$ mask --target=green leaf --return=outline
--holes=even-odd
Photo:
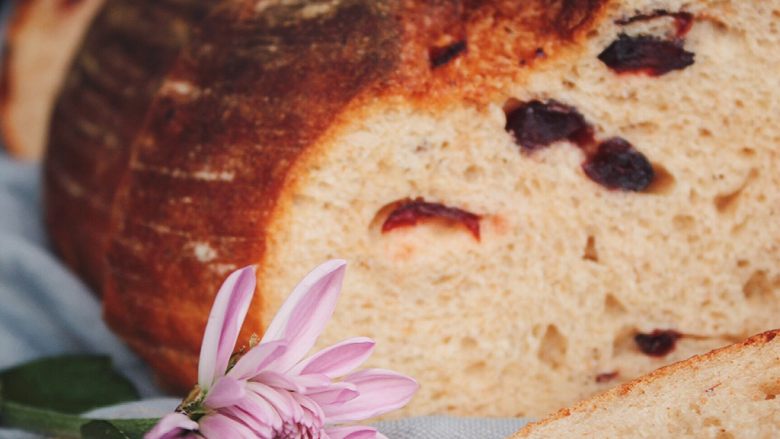
[[[92,421],[81,426],[81,435],[82,439],[130,439],[121,430],[109,422],[101,420],[95,420],[97,421]]]
[[[34,361],[13,368],[0,373],[0,402],[11,402],[39,409],[46,409],[68,414],[76,414],[99,407],[130,401],[137,400],[139,396],[132,383],[113,369],[110,358],[105,356],[79,355],[68,355]]]
[[[114,370],[110,358],[103,356],[79,355],[68,355],[35,361],[0,372],[0,420],[3,425],[36,431],[59,437],[80,438],[86,425],[96,424],[85,430],[94,437],[139,438],[154,425],[154,420],[93,421],[77,415],[91,409],[136,400],[139,396],[130,381]],[[106,434],[95,435],[98,430]]]
[[[60,413],[48,410],[31,407],[7,401],[4,401],[0,407],[0,413],[1,425],[39,432],[58,437],[73,438],[78,438],[81,425],[88,420],[76,415]]]
[[[40,432],[58,437],[69,438],[108,438],[139,439],[157,423],[158,419],[134,419],[94,420],[71,414],[65,414],[47,410],[30,407],[6,401],[2,406],[2,425]]]
[[[83,439],[139,439],[156,424],[157,419],[128,419],[126,420],[97,420],[89,422],[81,426],[81,435]]]

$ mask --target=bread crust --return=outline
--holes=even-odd
[[[195,0],[179,1],[141,1],[119,0],[108,3],[97,16],[69,73],[64,87],[55,105],[50,130],[50,142],[44,164],[45,219],[54,248],[68,265],[78,273],[95,291],[100,291],[105,267],[105,254],[109,240],[108,229],[114,195],[127,166],[131,144],[141,126],[152,99],[180,47],[188,41],[192,29],[209,10],[209,3]]]
[[[611,402],[618,401],[632,393],[641,392],[655,382],[685,370],[694,369],[705,366],[708,362],[722,358],[736,355],[750,348],[756,348],[771,343],[780,333],[780,329],[763,332],[753,336],[741,342],[720,348],[701,355],[696,355],[686,360],[662,367],[646,375],[611,389],[603,393],[586,400],[582,401],[571,407],[562,409],[550,416],[537,422],[527,424],[511,438],[517,439],[528,437],[538,429],[544,426],[578,413],[591,413]]]

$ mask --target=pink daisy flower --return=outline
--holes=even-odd
[[[200,354],[197,386],[176,412],[167,415],[146,435],[145,439],[191,438],[340,439],[362,439],[385,438],[374,427],[356,425],[340,426],[336,424],[360,421],[404,407],[419,387],[413,379],[389,370],[371,369],[354,372],[371,354],[375,342],[365,337],[352,338],[325,349],[305,359],[332,315],[341,289],[346,263],[340,260],[331,260],[317,267],[300,282],[283,305],[258,344],[236,359],[233,351],[255,289],[256,276],[254,267],[246,267],[231,274],[220,288],[208,319]]]

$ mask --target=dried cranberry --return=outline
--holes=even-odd
[[[581,145],[591,142],[593,137],[592,129],[583,116],[574,108],[553,100],[542,102],[538,100],[533,100],[525,103],[507,113],[506,130],[514,135],[515,141],[524,148],[528,150],[536,150],[547,146],[554,142],[562,140],[569,140]]]
[[[610,68],[619,73],[645,73],[652,76],[659,76],[674,70],[684,69],[694,63],[694,54],[683,49],[681,41],[666,41],[655,37],[642,35],[636,37],[620,34],[617,40],[613,41],[606,49],[599,54],[598,58]]]
[[[612,372],[602,373],[597,375],[595,379],[596,383],[603,383],[608,382],[618,377],[619,373],[618,371],[614,371]]]
[[[640,14],[627,18],[616,20],[615,23],[619,25],[624,26],[635,22],[648,21],[663,17],[670,17],[674,19],[676,30],[676,37],[680,38],[687,34],[693,24],[694,18],[693,14],[686,12],[671,12],[664,10],[658,9],[649,14]]]
[[[634,336],[635,342],[640,350],[644,353],[650,356],[654,356],[658,357],[665,356],[675,348],[676,341],[683,335],[678,332],[673,330],[656,330],[649,334],[640,333]]]
[[[416,225],[420,220],[438,218],[456,222],[461,224],[466,227],[478,241],[480,238],[480,216],[458,208],[450,207],[437,203],[426,202],[421,198],[417,198],[413,200],[409,199],[399,202],[397,207],[395,207],[385,220],[382,226],[382,232],[384,233],[396,228]]]
[[[645,156],[634,148],[630,143],[618,136],[607,140],[598,145],[597,151],[584,162],[582,166],[586,175],[593,181],[611,189],[619,189],[631,191],[641,191],[647,188],[653,181],[655,174],[651,164]]]
[[[429,50],[429,57],[432,68],[436,68],[448,63],[467,49],[467,42],[463,39],[452,44],[441,47],[434,47]]]

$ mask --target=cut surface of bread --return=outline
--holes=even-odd
[[[343,0],[323,2],[225,2],[201,23],[161,82],[131,145],[116,145],[126,154],[109,177],[117,193],[100,191],[111,226],[79,229],[84,239],[65,239],[58,244],[65,255],[98,241],[108,243],[107,265],[100,271],[107,321],[172,385],[182,390],[193,384],[197,351],[211,301],[222,279],[234,268],[258,264],[258,289],[243,337],[260,332],[301,276],[324,260],[338,256],[350,262],[339,307],[321,342],[326,344],[361,334],[378,341],[370,366],[387,367],[416,377],[423,387],[406,412],[493,416],[538,416],[670,363],[780,325],[780,222],[776,219],[780,196],[780,134],[773,119],[780,108],[780,76],[765,74],[780,67],[779,1],[750,2],[702,0],[412,2]],[[99,162],[62,155],[47,161],[62,181],[79,169],[100,170]],[[77,225],[85,199],[68,199],[57,216]],[[71,236],[69,225],[50,220],[52,235]],[[101,262],[104,249],[92,249],[94,260]],[[72,133],[63,123],[60,137]],[[86,186],[99,187],[100,176]]]
[[[743,342],[713,351],[660,369],[648,375],[565,409],[546,419],[526,426],[511,438],[647,438],[674,437],[770,439],[780,436],[780,370],[780,331],[771,331],[754,336]]]
[[[5,145],[14,156],[31,160],[40,159],[43,155],[51,110],[56,96],[63,82],[71,61],[91,20],[102,4],[103,0],[30,0],[18,2],[10,20],[2,64],[2,92],[0,96],[0,127]]]

